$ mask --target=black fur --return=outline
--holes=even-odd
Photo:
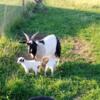
[[[56,37],[57,42],[56,51],[55,53],[56,57],[60,57],[61,55],[61,47],[60,40]]]
[[[29,46],[29,53],[33,54],[34,58],[36,55],[37,49],[37,45],[35,41],[34,40],[32,44],[28,44]]]
[[[55,100],[53,98],[46,96],[36,96],[38,97],[33,97],[28,100]]]
[[[38,41],[43,44],[44,44],[46,43],[42,40]]]
[[[24,62],[24,59],[20,59],[20,62]]]

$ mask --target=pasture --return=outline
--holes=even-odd
[[[44,0],[44,4],[46,7],[46,11],[33,13],[31,12],[24,15],[22,14],[22,10],[21,3],[17,2],[17,0],[13,2],[11,1],[12,4],[8,5],[5,1],[9,0],[2,0],[0,3],[0,32],[4,33],[4,36],[0,38],[0,100],[26,100],[32,96],[43,96],[41,95],[51,96],[55,98],[55,100],[100,100],[100,1],[98,0],[61,0]],[[51,77],[48,71],[48,77],[45,77],[41,71],[36,78],[34,75],[34,73],[30,75],[25,74],[24,70],[21,65],[16,64],[18,56],[26,55],[27,49],[25,45],[18,42],[24,37],[23,31],[27,33],[32,34],[38,31],[42,34],[42,33],[46,35],[51,34],[55,34],[60,38],[61,42],[62,50],[61,54],[60,63],[55,72],[53,77]],[[29,11],[33,9],[32,7],[29,7]],[[6,9],[8,10],[5,16],[5,9]],[[4,6],[6,4],[7,8]],[[6,27],[6,31],[4,30]]]

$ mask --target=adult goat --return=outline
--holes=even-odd
[[[31,35],[31,39],[25,32],[24,34],[26,38],[26,43],[28,47],[28,53],[32,55],[31,56],[34,60],[35,56],[36,58],[46,56],[55,56],[59,58],[61,54],[61,45],[59,39],[53,34],[47,36],[40,40],[35,40],[35,38],[38,33],[37,33],[32,36]]]

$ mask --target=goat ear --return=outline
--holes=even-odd
[[[29,41],[29,37],[25,32],[24,34],[25,36],[27,41]]]
[[[34,40],[34,38],[35,38],[38,33],[39,35],[39,32],[37,32],[31,36],[31,39]]]

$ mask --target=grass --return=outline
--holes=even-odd
[[[9,0],[10,1],[6,0],[1,0],[0,3],[0,34],[4,34],[6,29],[7,31],[13,23],[14,20],[18,20],[20,16],[20,15],[22,12],[23,7],[22,6],[22,2],[19,0],[13,0],[15,1]]]
[[[44,0],[45,5],[52,7],[59,8],[66,8],[64,9],[68,8],[71,9],[75,9],[89,11],[96,12],[94,11],[99,12],[100,12],[100,3],[99,5],[100,1],[98,0],[93,0],[90,2],[86,0],[81,0],[83,1],[77,0],[61,0],[63,1],[59,0]]]
[[[16,23],[10,26],[12,26],[6,34],[10,34],[10,39],[8,38],[2,37],[0,40],[0,95],[0,99],[3,100],[27,100],[29,97],[34,96],[43,95],[52,96],[57,100],[100,100],[100,76],[100,45],[99,47],[100,41],[100,15],[99,0],[95,1],[96,0],[91,0],[91,3],[87,0],[82,1],[80,0],[63,0],[58,2],[58,0],[45,0],[44,3],[47,7],[47,11],[45,12],[32,13],[30,17],[26,16],[20,20],[19,19],[14,22]],[[38,31],[47,35],[52,33],[57,35],[61,40],[62,48],[62,52],[61,61],[55,72],[54,77],[50,77],[50,75],[49,74],[47,78],[41,73],[36,77],[34,77],[34,73],[31,75],[26,75],[22,67],[16,63],[17,59],[18,56],[22,56],[23,54],[27,53],[27,51],[24,45],[19,43],[19,40],[15,38],[17,37],[14,35],[20,36],[21,39],[23,37],[22,32],[22,31],[26,31],[25,32],[30,34],[34,33]],[[3,8],[0,11],[2,12]],[[12,7],[11,4],[10,7]],[[14,13],[16,12],[15,10]]]

